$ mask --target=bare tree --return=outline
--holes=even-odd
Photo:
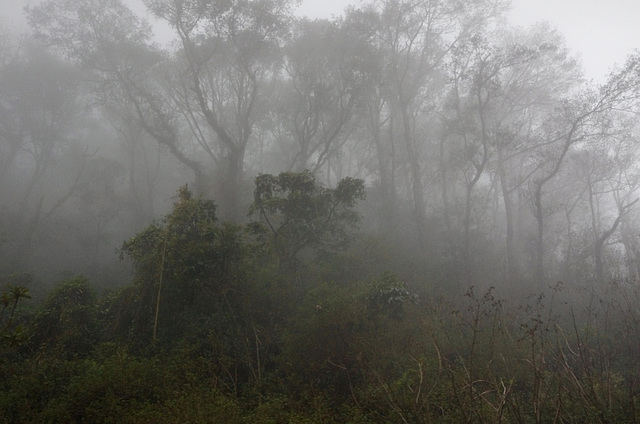
[[[238,198],[243,178],[245,152],[257,121],[265,107],[261,100],[275,74],[279,56],[277,51],[288,20],[288,6],[286,1],[265,0],[257,1],[207,2],[168,0],[147,1],[148,8],[158,17],[167,21],[174,30],[180,43],[176,51],[159,50],[151,41],[151,28],[118,0],[69,0],[61,2],[47,2],[30,11],[31,23],[41,37],[60,48],[66,55],[91,72],[101,94],[110,101],[125,101],[132,104],[141,126],[160,144],[167,147],[173,156],[194,173],[197,192],[213,191],[222,197],[224,209],[232,217],[237,216]]]
[[[336,21],[319,20],[313,21],[303,20],[298,23],[293,40],[286,46],[284,92],[280,119],[286,125],[293,141],[292,147],[288,146],[283,153],[288,159],[287,169],[298,172],[308,169],[315,174],[323,168],[334,153],[347,141],[350,131],[349,125],[354,115],[356,104],[362,90],[363,75],[366,71],[358,60],[360,55],[358,39],[350,32],[348,26]]]
[[[279,51],[283,36],[287,31],[289,16],[289,2],[285,0],[234,1],[228,2],[216,1],[204,3],[196,1],[168,0],[147,0],[147,6],[159,17],[167,21],[174,30],[181,44],[177,57],[177,73],[185,78],[173,85],[174,103],[188,124],[192,135],[202,149],[223,170],[217,191],[225,202],[226,208],[233,216],[239,212],[238,197],[243,179],[245,154],[257,123],[266,110],[266,97],[276,75],[280,59]]]
[[[430,122],[433,117],[445,83],[443,66],[453,47],[484,29],[490,19],[496,16],[504,5],[501,1],[479,1],[463,3],[455,2],[399,0],[383,0],[373,3],[369,11],[376,14],[378,24],[374,41],[377,52],[385,61],[384,76],[389,115],[397,125],[397,129],[405,153],[418,240],[422,250],[427,248],[427,225],[425,180],[423,161],[428,141],[424,139],[427,133],[421,126]]]
[[[541,126],[537,134],[539,148],[537,155],[536,173],[531,181],[531,203],[532,211],[537,223],[536,248],[535,246],[536,262],[534,276],[539,285],[545,282],[544,261],[544,234],[545,210],[542,201],[546,187],[560,171],[568,152],[576,144],[609,135],[612,130],[612,115],[615,111],[634,107],[636,105],[640,81],[637,77],[640,66],[639,57],[629,59],[625,67],[613,73],[607,83],[595,90],[586,90],[576,96],[566,99]]]
[[[72,195],[77,187],[77,182],[82,170],[82,160],[67,180],[51,181],[61,157],[69,150],[82,126],[78,117],[84,106],[83,94],[76,70],[47,53],[41,46],[26,43],[23,50],[1,68],[0,91],[0,191],[4,203],[0,210],[2,223],[10,241],[8,254],[16,267],[28,262],[32,254],[38,230],[42,230],[42,226]]]

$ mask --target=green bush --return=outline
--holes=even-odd
[[[33,330],[32,343],[35,349],[46,351],[48,355],[57,355],[67,358],[72,358],[76,356],[84,356],[90,353],[98,339],[99,334],[97,318],[96,295],[88,280],[83,277],[75,277],[63,281],[57,284],[42,305],[33,322]]]

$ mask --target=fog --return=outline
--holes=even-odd
[[[0,375],[0,422],[94,422],[439,422],[635,422],[637,415],[638,282],[640,278],[640,53],[636,50],[594,72],[557,25],[522,18],[523,5],[500,0],[452,1],[370,0],[312,19],[309,1],[301,7],[288,0],[231,1],[147,0],[128,4],[119,0],[47,0],[33,3],[0,30],[0,70]],[[38,390],[37,402],[20,395]]]
[[[522,281],[544,285],[548,282],[637,277],[637,220],[634,204],[637,188],[634,57],[600,85],[585,80],[577,54],[565,45],[564,36],[543,22],[527,28],[505,26],[506,5],[496,2],[445,11],[427,30],[418,25],[428,11],[416,7],[404,10],[363,3],[332,19],[311,21],[291,14],[295,9],[274,3],[271,10],[246,10],[238,32],[228,32],[226,17],[192,26],[191,16],[156,3],[145,13],[143,4],[136,4],[133,12],[115,2],[100,4],[90,16],[74,15],[86,2],[61,2],[62,9],[47,9],[45,4],[29,8],[31,36],[5,31],[3,50],[2,197],[2,273],[32,272],[49,278],[76,271],[108,284],[119,284],[121,266],[112,253],[122,241],[168,210],[177,187],[188,182],[197,193],[216,200],[222,219],[245,223],[255,175],[308,169],[329,187],[347,175],[366,180],[368,199],[362,206],[365,234],[382,239],[396,252],[410,252],[415,265],[431,271],[458,270],[452,278],[466,284]],[[194,48],[209,44],[212,50],[205,55]],[[158,32],[165,33],[166,43],[157,44]],[[392,23],[391,15],[407,24]]]

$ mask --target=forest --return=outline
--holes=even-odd
[[[24,10],[30,26],[27,34],[0,27],[0,423],[637,423],[640,419],[640,66],[640,51],[633,52],[601,82],[586,79],[577,53],[567,48],[563,35],[547,22],[524,28],[506,24],[507,0],[366,0],[331,19],[310,19],[294,15],[295,0],[143,0],[146,15],[122,0],[44,0]]]

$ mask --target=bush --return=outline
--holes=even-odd
[[[91,352],[98,339],[99,332],[97,318],[96,295],[88,280],[83,277],[75,277],[63,281],[57,284],[47,298],[33,321],[33,332],[32,343],[35,349],[46,350],[47,354],[68,358],[79,356],[85,356]]]

